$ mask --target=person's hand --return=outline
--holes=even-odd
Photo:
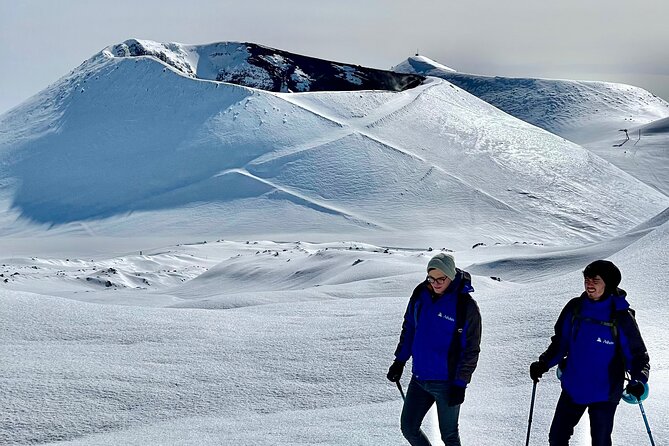
[[[637,398],[637,400],[640,400],[645,391],[645,387],[643,383],[637,380],[633,380],[628,383],[625,390],[627,394],[631,395]]]
[[[392,382],[399,382],[403,372],[405,366],[405,362],[395,360],[390,367],[387,374],[387,379]]]
[[[465,396],[465,392],[466,388],[462,386],[456,384],[452,384],[449,389],[449,399],[448,406],[456,406],[462,404],[464,400]]]
[[[544,373],[548,371],[548,368],[545,362],[538,360],[540,361],[533,362],[530,366],[530,377],[534,382],[538,382],[541,377]]]

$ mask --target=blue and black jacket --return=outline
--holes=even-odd
[[[629,373],[631,379],[646,383],[649,376],[649,356],[624,290],[618,289],[617,292],[597,301],[588,298],[586,293],[569,301],[562,311],[555,325],[555,333],[548,348],[539,358],[549,368],[560,363],[562,389],[578,404],[586,404],[609,401],[618,403],[622,395],[625,372]]]
[[[418,285],[413,292],[406,310],[399,343],[395,352],[396,361],[406,362],[412,356],[412,370],[415,378],[424,381],[431,380],[448,381],[464,388],[471,381],[471,377],[476,367],[480,350],[481,332],[481,318],[478,306],[469,293],[474,291],[469,273],[456,269],[456,276],[442,296],[435,295],[430,284],[426,281]]]

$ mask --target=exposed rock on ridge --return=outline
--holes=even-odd
[[[183,45],[172,43],[163,44],[149,41],[132,39],[110,47],[106,51],[114,57],[132,57],[153,56],[189,77],[226,82],[274,92],[342,91],[375,90],[401,91],[419,85],[424,79],[422,75],[398,73],[325,60],[291,53],[251,43],[225,42],[203,45]]]

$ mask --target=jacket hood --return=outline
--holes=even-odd
[[[628,301],[626,300],[627,294],[625,290],[617,288],[617,293],[613,294],[612,297],[614,301],[614,306],[617,311],[626,310],[630,308]]]
[[[470,293],[475,291],[471,282],[471,275],[467,272],[456,268],[456,279],[460,278],[459,284],[459,288],[460,292],[465,293]]]

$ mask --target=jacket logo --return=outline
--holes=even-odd
[[[601,337],[598,337],[596,341],[596,342],[603,343],[607,345],[614,345],[614,342],[606,339],[602,340]]]
[[[455,322],[455,319],[453,317],[446,315],[445,315],[441,312],[439,312],[438,315],[438,317],[448,320],[452,322]]]

